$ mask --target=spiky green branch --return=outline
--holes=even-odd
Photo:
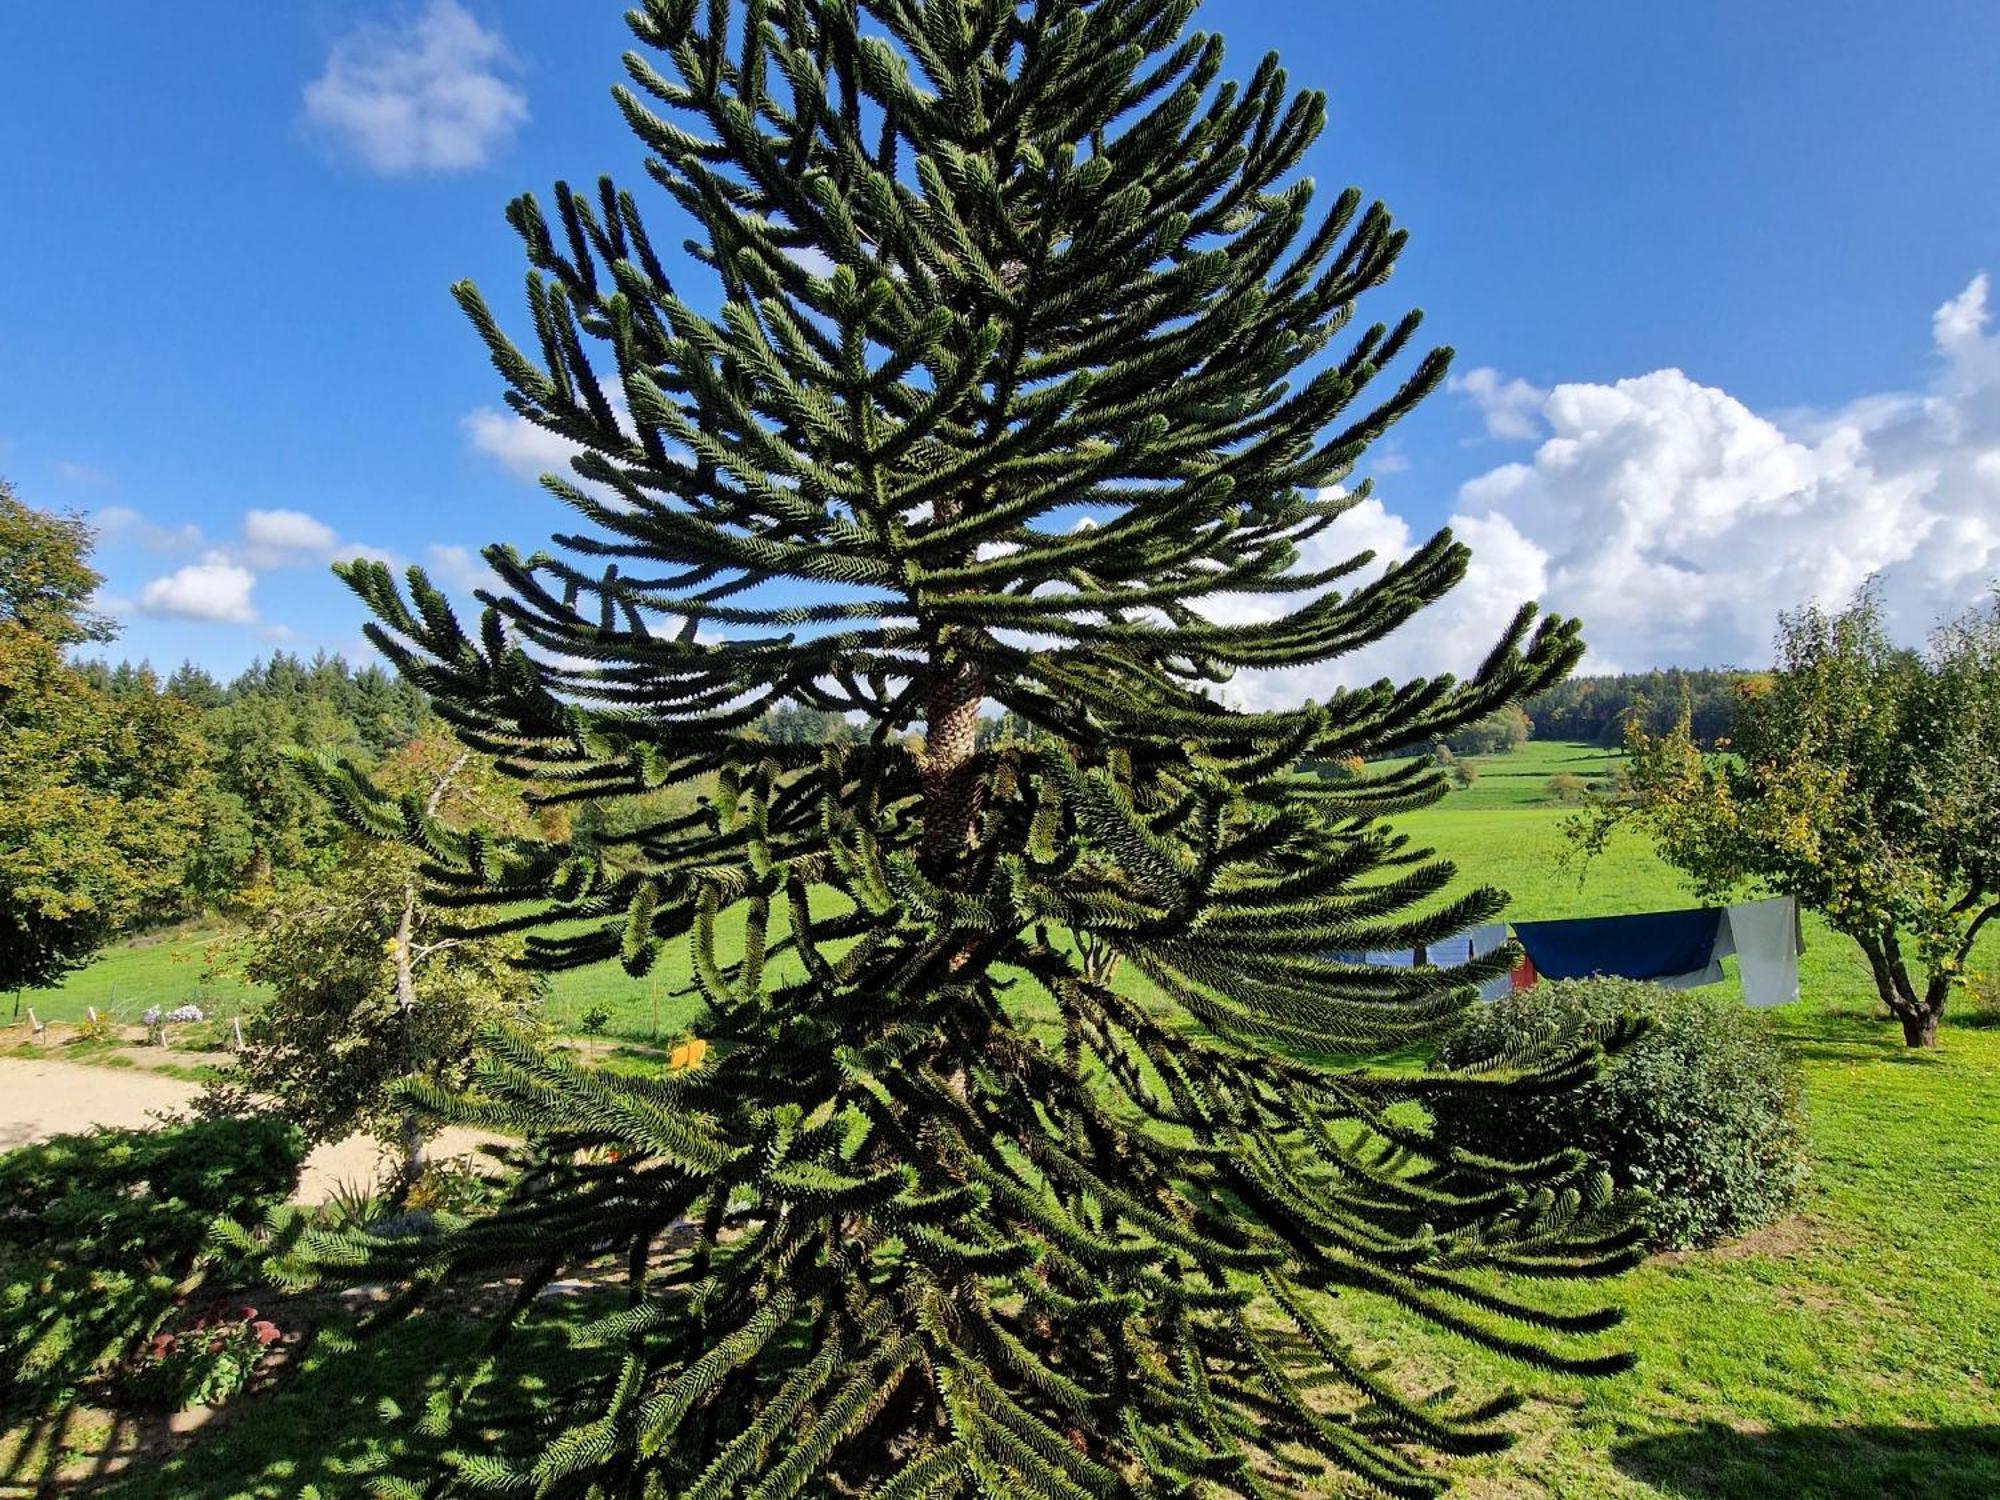
[[[676,286],[627,191],[517,199],[534,341],[518,345],[470,285],[457,290],[523,418],[578,446],[573,477],[545,481],[584,527],[531,557],[498,546],[476,631],[413,569],[406,593],[375,563],[344,570],[378,618],[370,633],[474,748],[499,756],[540,803],[629,800],[696,785],[706,803],[583,845],[451,829],[330,764],[317,774],[361,825],[423,847],[439,901],[499,908],[549,968],[618,959],[636,976],[685,943],[718,1061],[688,1076],[617,1079],[502,1042],[470,1095],[430,1107],[527,1136],[539,1158],[502,1211],[433,1240],[320,1248],[425,1285],[530,1268],[543,1279],[613,1251],[629,1270],[631,1305],[598,1331],[622,1356],[574,1391],[565,1429],[537,1452],[460,1454],[461,1487],[569,1494],[978,1496],[1303,1493],[1332,1472],[1396,1495],[1440,1487],[1424,1456],[1494,1447],[1496,1405],[1452,1409],[1405,1399],[1346,1348],[1319,1293],[1360,1289],[1525,1361],[1585,1373],[1622,1364],[1599,1340],[1613,1319],[1548,1311],[1522,1285],[1612,1272],[1635,1254],[1603,1178],[1574,1155],[1514,1164],[1440,1151],[1397,1104],[1443,1088],[1560,1087],[1594,1067],[1593,1055],[1534,1061],[1524,1079],[1406,1079],[1366,1071],[1367,1058],[1437,1036],[1505,956],[1450,969],[1387,970],[1328,957],[1440,938],[1499,910],[1498,892],[1449,893],[1451,868],[1374,824],[1442,795],[1435,772],[1412,767],[1333,785],[1297,767],[1447,733],[1560,677],[1580,652],[1573,623],[1519,616],[1474,676],[1377,685],[1275,712],[1229,706],[1232,673],[1331,662],[1415,619],[1462,577],[1466,549],[1442,534],[1368,584],[1306,558],[1369,489],[1352,474],[1366,446],[1443,378],[1445,351],[1419,356],[1385,394],[1374,388],[1414,339],[1416,315],[1339,340],[1361,295],[1387,278],[1405,236],[1351,190],[1321,213],[1295,172],[1325,113],[1268,58],[1245,83],[1223,82],[1220,42],[1185,30],[1194,0],[649,0],[619,102],[721,296]],[[767,745],[754,724],[782,703],[854,715],[871,731],[854,745]],[[1037,731],[981,751],[975,727],[994,704]],[[1268,619],[1231,624],[1230,597],[1269,595]],[[1153,998],[1094,979],[1113,954]]]

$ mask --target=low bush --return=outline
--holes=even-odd
[[[156,1336],[175,1331],[191,1298],[221,1266],[210,1230],[220,1217],[253,1222],[292,1192],[305,1148],[297,1131],[281,1120],[258,1118],[210,1120],[143,1131],[114,1130],[57,1138],[0,1156],[0,1411],[49,1411],[72,1399],[80,1388],[142,1363]]]
[[[244,1306],[231,1310],[217,1309],[199,1316],[186,1326],[155,1333],[141,1354],[117,1375],[117,1391],[133,1404],[176,1410],[195,1405],[220,1406],[242,1391],[250,1382],[271,1346],[282,1337],[282,1330],[252,1307]]]
[[[1797,1064],[1740,1003],[1714,995],[1616,979],[1540,983],[1475,1011],[1441,1047],[1436,1062],[1445,1068],[1486,1069],[1556,1046],[1610,1036],[1623,1023],[1641,1019],[1647,1027],[1598,1077],[1577,1090],[1542,1095],[1462,1098],[1434,1110],[1434,1131],[1453,1145],[1495,1156],[1531,1158],[1576,1145],[1604,1163],[1618,1183],[1651,1194],[1651,1242],[1660,1247],[1691,1248],[1743,1233],[1777,1217],[1794,1202],[1806,1171],[1800,1073]]]

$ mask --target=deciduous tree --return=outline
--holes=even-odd
[[[1880,998],[1914,1047],[1933,1047],[1951,993],[1963,984],[1975,943],[2000,906],[2000,605],[1991,602],[1939,627],[1923,651],[1900,649],[1888,633],[1875,598],[1865,592],[1838,613],[1809,608],[1781,617],[1775,672],[1741,681],[1731,734],[1721,754],[1701,751],[1686,719],[1662,737],[1634,729],[1628,796],[1595,809],[1576,825],[1579,836],[1594,844],[1621,821],[1652,832],[1664,856],[1714,900],[1746,888],[1793,895],[1862,949]]]
[[[47,987],[86,961],[131,918],[177,901],[201,816],[204,750],[191,709],[161,693],[148,672],[114,698],[64,660],[65,646],[104,638],[108,628],[86,604],[100,579],[88,563],[90,532],[81,523],[43,515],[0,492],[0,989]]]

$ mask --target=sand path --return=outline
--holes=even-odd
[[[0,1152],[56,1135],[102,1128],[143,1128],[154,1123],[156,1115],[185,1109],[201,1090],[197,1084],[144,1071],[52,1061],[0,1058]],[[358,1136],[318,1147],[308,1156],[294,1202],[324,1202],[340,1184],[360,1186],[381,1176],[380,1145],[370,1137]],[[451,1127],[430,1144],[425,1154],[434,1161],[465,1155],[495,1137]]]

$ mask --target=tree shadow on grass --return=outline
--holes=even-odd
[[[426,1398],[477,1357],[490,1325],[479,1319],[428,1312],[355,1341],[338,1328],[326,1328],[300,1365],[275,1391],[231,1404],[215,1424],[169,1447],[123,1426],[104,1435],[100,1446],[111,1451],[83,1457],[56,1492],[131,1500],[284,1500],[309,1492],[328,1497],[373,1494],[375,1482],[393,1474],[421,1482],[436,1472],[448,1441],[421,1433],[414,1421]],[[599,1302],[575,1297],[549,1307],[548,1315],[521,1331],[467,1415],[473,1426],[520,1434],[535,1427],[549,1395],[580,1378],[570,1333]],[[385,1398],[401,1409],[401,1416],[383,1412]]]
[[[1987,1500],[2000,1495],[2000,1426],[1975,1426],[1935,1428],[1888,1426],[1789,1427],[1757,1432],[1740,1431],[1717,1423],[1705,1423],[1692,1429],[1622,1444],[1613,1454],[1617,1467],[1628,1476],[1689,1500],[1757,1500],[1778,1495],[1787,1500],[1887,1500],[1891,1497],[1918,1497],[1922,1500]]]
[[[1773,1031],[1793,1055],[1805,1061],[1852,1063],[1887,1063],[1909,1066],[1940,1066],[1946,1061],[1932,1051],[1908,1047],[1896,1022],[1884,1015],[1842,1010],[1779,1021]],[[1947,1016],[1945,1026],[1952,1026],[1954,1017]]]

